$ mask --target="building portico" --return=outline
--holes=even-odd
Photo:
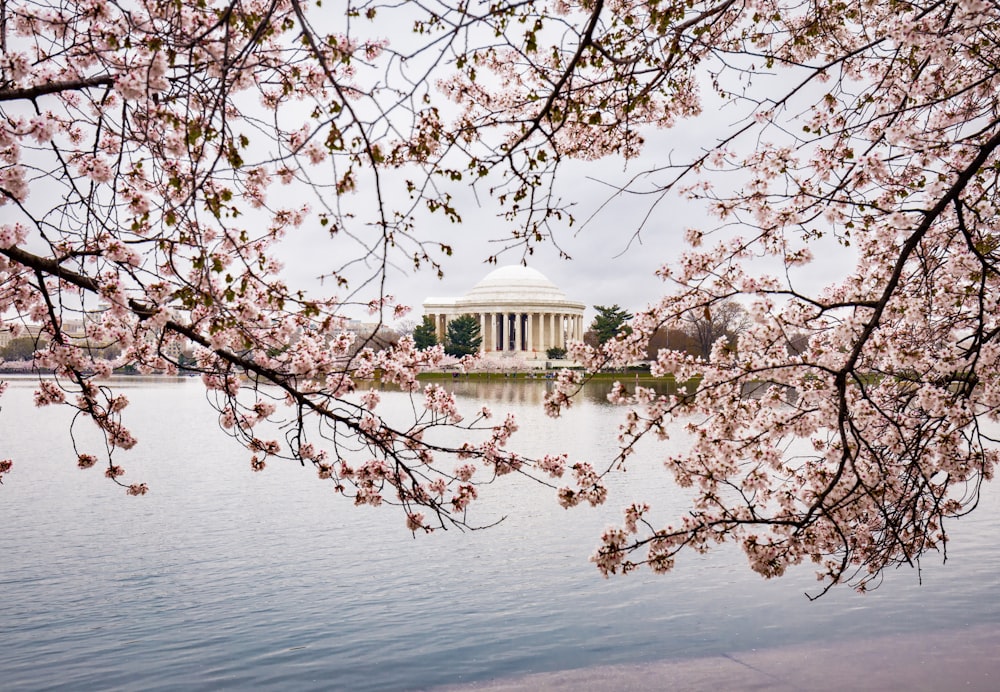
[[[479,322],[482,339],[481,353],[518,354],[529,359],[546,357],[546,351],[552,347],[566,348],[569,341],[582,340],[584,304],[568,300],[565,294],[537,270],[518,265],[500,267],[490,273],[462,298],[429,298],[423,303],[424,313],[433,320],[439,341],[445,337],[448,322],[464,314],[473,315]]]

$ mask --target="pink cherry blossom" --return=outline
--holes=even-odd
[[[94,425],[106,444],[100,455],[77,454],[78,467],[107,463],[106,475],[133,496],[147,492],[145,483],[122,485],[123,461],[140,444],[129,428],[130,409],[110,375],[123,366],[144,374],[196,371],[225,431],[248,450],[254,471],[282,459],[313,466],[320,481],[362,506],[397,505],[410,530],[472,525],[478,493],[501,476],[533,477],[564,507],[605,502],[608,480],[648,440],[661,446],[665,472],[691,495],[684,509],[632,504],[602,538],[593,562],[604,574],[669,570],[684,555],[732,542],[765,578],[811,562],[825,588],[844,583],[870,589],[884,570],[944,550],[951,521],[973,509],[999,458],[989,426],[1000,420],[998,192],[1000,83],[995,5],[978,1],[932,5],[743,3],[547,0],[479,8],[472,16],[464,3],[396,4],[351,17],[349,34],[326,31],[321,11],[300,2],[76,4],[41,2],[5,4],[4,54],[0,58],[0,327],[41,336],[31,365],[42,372],[34,403],[72,407],[74,425]],[[496,215],[502,248],[527,258],[572,222],[578,189],[561,184],[573,161],[603,159],[613,194],[648,201],[647,224],[677,240],[669,256],[648,258],[663,287],[617,337],[601,345],[572,342],[568,354],[585,369],[559,372],[542,408],[555,419],[570,407],[590,373],[650,359],[650,374],[677,385],[671,396],[622,380],[607,399],[622,410],[614,458],[570,461],[557,444],[537,457],[518,452],[518,423],[419,377],[446,362],[442,345],[417,350],[412,337],[382,338],[419,298],[395,299],[384,287],[401,270],[443,274],[444,258],[464,248],[449,246],[438,225],[470,223],[483,206]],[[707,140],[666,153],[661,132],[723,106],[730,115]],[[321,282],[298,284],[295,250],[305,238],[325,262]],[[382,418],[378,386],[412,397],[409,419]],[[851,249],[841,277],[815,289],[829,246]],[[648,348],[658,333],[697,333],[698,352]],[[693,228],[672,227],[668,204],[705,212]],[[359,316],[378,325],[363,336],[347,328]],[[652,228],[613,228],[637,239]]]

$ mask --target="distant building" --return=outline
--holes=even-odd
[[[41,333],[41,325],[30,324],[23,325],[18,338],[28,338],[37,339]],[[2,327],[0,330],[0,348],[5,348],[12,342],[14,338],[12,330],[8,327]]]
[[[356,339],[352,351],[356,351],[363,347],[379,350],[397,341],[399,336],[395,331],[384,325],[376,323],[365,323],[358,320],[349,320],[345,326],[345,330],[355,335]]]
[[[471,314],[479,320],[482,339],[481,352],[498,354],[515,353],[527,359],[544,359],[549,348],[565,348],[569,340],[582,340],[584,304],[569,300],[563,292],[537,270],[518,265],[499,267],[490,273],[461,298],[427,298],[423,304],[424,314],[433,320],[439,342],[443,342],[448,322],[464,314]]]
[[[106,340],[93,341],[87,332],[85,319],[64,320],[60,326],[61,336],[68,345],[99,351],[103,351],[102,357],[116,357],[120,350],[120,346],[117,342]],[[161,343],[159,334],[147,332],[143,336],[147,343],[157,346],[163,355],[175,362],[190,349],[190,343],[185,339],[176,339],[166,343]],[[37,340],[44,344],[48,342],[49,337],[40,324],[22,324],[18,338],[29,338]],[[8,347],[14,339],[12,330],[8,327],[0,327],[0,349]],[[98,311],[88,315],[97,315]]]

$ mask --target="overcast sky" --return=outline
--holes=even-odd
[[[663,199],[650,210],[656,195],[614,195],[614,189],[642,172],[673,162],[688,161],[713,145],[746,116],[748,104],[729,101],[725,103],[707,96],[699,117],[680,121],[673,129],[648,132],[642,157],[627,164],[620,159],[606,159],[595,162],[565,161],[557,189],[572,208],[577,224],[554,229],[559,247],[573,259],[565,260],[551,243],[540,243],[526,262],[564,291],[569,299],[585,303],[587,323],[594,315],[593,306],[617,304],[631,311],[639,310],[671,289],[654,275],[659,266],[673,261],[685,250],[684,231],[691,227],[709,230],[717,225],[701,204],[673,196]],[[499,250],[496,240],[507,232],[511,223],[496,216],[496,208],[480,194],[478,206],[472,190],[451,189],[464,222],[452,225],[442,214],[430,215],[415,230],[420,237],[449,244],[455,252],[449,257],[438,255],[445,274],[440,281],[433,271],[414,272],[410,263],[402,265],[391,274],[387,291],[415,309],[408,318],[419,321],[422,302],[429,297],[462,296],[497,266],[520,263],[522,252],[516,249],[501,256],[496,266],[484,262]],[[330,243],[321,235],[292,240],[285,254],[290,284],[301,285],[327,269],[344,247]],[[813,253],[822,259],[795,276],[801,287],[814,292],[842,277],[853,265],[853,255],[832,243],[818,243]],[[788,76],[772,75],[756,78],[755,89],[786,89]],[[664,176],[646,178],[636,187],[650,191]],[[774,271],[781,268],[761,266],[763,270]],[[361,310],[351,316],[365,318]]]
[[[617,304],[631,310],[639,309],[663,294],[664,284],[653,275],[657,268],[680,253],[684,228],[699,223],[702,216],[695,204],[670,202],[659,205],[639,238],[633,237],[648,209],[649,198],[619,199],[589,222],[583,223],[612,192],[607,186],[585,177],[591,173],[600,173],[601,165],[579,165],[576,170],[567,169],[569,187],[574,188],[576,225],[555,227],[556,243],[571,259],[560,258],[558,250],[549,241],[537,245],[534,254],[526,258],[528,266],[541,272],[571,299],[587,304],[586,321],[594,315],[593,306]],[[456,226],[437,214],[424,223],[433,227],[421,229],[422,236],[436,238],[454,248],[451,256],[438,255],[445,275],[440,281],[432,270],[414,272],[411,265],[401,265],[391,274],[388,292],[415,309],[409,317],[419,322],[422,302],[429,297],[462,296],[497,266],[520,263],[523,253],[519,247],[501,255],[496,266],[485,262],[501,248],[496,241],[510,224],[496,217],[494,211],[469,204],[462,209],[463,222]],[[284,253],[290,284],[300,285],[325,270],[327,246],[319,236],[312,242],[291,239]],[[603,162],[607,177],[620,177],[622,172],[613,170],[611,162]]]
[[[562,184],[567,201],[572,202],[577,224],[555,229],[559,246],[573,259],[562,259],[552,243],[540,243],[526,262],[564,291],[568,298],[586,304],[586,324],[594,317],[593,306],[617,304],[631,311],[640,310],[670,289],[654,273],[663,264],[672,262],[684,251],[683,232],[690,227],[710,229],[718,223],[707,215],[701,203],[684,200],[675,195],[662,200],[650,210],[653,195],[618,196],[598,212],[614,193],[608,182],[620,183],[659,163],[668,153],[678,151],[671,144],[678,140],[689,142],[703,129],[701,140],[711,144],[713,114],[670,132],[659,133],[641,160],[623,169],[622,161],[572,162],[563,170]],[[486,259],[499,250],[496,240],[510,224],[495,216],[495,209],[475,206],[471,190],[467,200],[459,200],[464,222],[454,225],[440,215],[431,216],[419,230],[422,236],[450,244],[454,252],[450,257],[439,255],[445,275],[440,281],[432,270],[414,272],[409,264],[401,265],[391,274],[387,292],[414,309],[408,318],[419,322],[422,302],[429,297],[462,296],[497,266],[519,263],[523,254],[518,248],[501,256],[497,265],[486,264]],[[330,269],[331,253],[344,246],[332,245],[321,230],[317,236],[290,237],[284,254],[289,283],[295,286],[312,283],[317,275]],[[814,244],[814,254],[822,259],[799,272],[798,287],[815,291],[841,277],[853,264],[851,253],[831,243]],[[369,320],[363,311],[356,309],[349,316]]]
[[[594,317],[593,305],[619,305],[631,311],[640,310],[671,288],[654,275],[661,264],[672,263],[687,248],[682,238],[687,227],[711,229],[719,222],[709,217],[701,203],[670,196],[651,208],[653,195],[620,195],[591,217],[614,193],[608,182],[621,183],[641,171],[662,163],[661,155],[679,150],[671,145],[679,139],[691,142],[700,129],[707,128],[700,140],[712,142],[711,122],[717,115],[689,123],[685,128],[659,134],[642,159],[623,170],[621,161],[604,160],[594,163],[574,162],[564,170],[563,187],[579,222],[556,229],[558,245],[573,259],[562,259],[551,243],[541,243],[527,260],[528,266],[541,272],[572,299],[586,304],[586,324]],[[411,319],[419,320],[421,303],[428,297],[462,296],[497,266],[519,263],[523,253],[516,249],[502,256],[496,266],[484,263],[498,249],[495,239],[508,226],[507,222],[496,218],[490,210],[465,208],[461,225],[452,225],[437,215],[429,223],[436,224],[430,233],[453,246],[454,255],[441,258],[445,276],[440,281],[431,271],[414,273],[403,268],[393,274],[389,292],[414,308]],[[831,243],[817,243],[813,252],[823,260],[809,266],[796,277],[799,287],[816,291],[841,277],[853,264],[851,253]],[[761,266],[761,270],[776,271],[774,267]]]

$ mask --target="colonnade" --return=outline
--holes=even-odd
[[[464,314],[471,314],[479,321],[482,340],[480,351],[485,352],[534,352],[542,354],[552,347],[566,348],[568,342],[583,339],[583,314],[545,311],[493,312],[472,311]],[[459,315],[439,313],[429,315],[434,322],[438,340],[443,341],[447,331],[447,323]]]

